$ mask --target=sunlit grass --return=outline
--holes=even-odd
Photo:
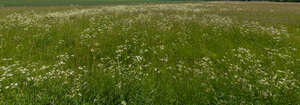
[[[158,105],[179,104],[190,105],[213,104],[228,104],[232,105],[243,104],[249,105],[253,104],[278,105],[287,104],[296,105],[300,104],[300,78],[299,65],[300,61],[299,40],[300,24],[296,22],[300,13],[295,11],[300,10],[299,4],[254,3],[232,2],[211,2],[205,3],[155,4],[125,5],[110,6],[106,5],[89,7],[85,6],[57,7],[17,7],[13,9],[1,8],[0,29],[0,104],[36,104],[71,105],[75,104],[142,105]],[[282,15],[289,12],[288,16]]]

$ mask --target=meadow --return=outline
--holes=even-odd
[[[122,4],[116,5],[70,6],[36,6],[14,7],[0,7],[0,105],[7,105],[300,105],[300,3],[244,2],[183,2],[181,3],[154,3],[127,5]]]
[[[75,5],[85,5],[89,6],[94,5],[116,5],[120,4],[124,5],[124,4],[128,5],[137,4],[146,3],[163,2],[171,2],[167,0],[1,0],[0,2],[0,6],[36,6],[51,6],[55,5],[58,6]],[[175,1],[180,2],[179,0],[174,0],[173,2]]]

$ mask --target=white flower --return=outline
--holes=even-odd
[[[127,105],[126,101],[121,101],[121,104],[123,105]]]
[[[137,62],[139,62],[143,60],[143,57],[139,56],[135,56]]]
[[[95,52],[95,50],[93,49],[89,50],[92,52]]]

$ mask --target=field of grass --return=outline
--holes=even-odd
[[[63,5],[89,5],[87,6],[94,5],[110,5],[123,4],[130,5],[135,4],[148,3],[159,2],[161,3],[166,2],[170,2],[170,0],[0,0],[0,6],[40,6]],[[173,2],[175,1],[180,2],[177,0],[173,0]]]
[[[118,5],[80,6],[55,6],[33,7],[0,7],[0,105],[7,105],[300,105],[300,4],[294,3],[244,2],[193,2],[189,3]]]

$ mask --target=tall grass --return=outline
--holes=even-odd
[[[234,16],[220,16],[215,9],[222,11],[244,11],[245,8],[237,8],[233,6],[222,8],[213,3],[209,4],[202,3],[190,4],[183,4],[144,5],[122,6],[113,6],[84,9],[74,9],[61,12],[55,12],[40,14],[34,12],[12,13],[8,15],[0,21],[0,104],[36,104],[71,105],[76,104],[139,105],[143,104],[148,105],[182,104],[189,105],[212,104],[251,104],[280,105],[285,104],[300,105],[299,61],[300,57],[297,36],[282,25],[278,26],[264,25],[256,21],[236,21]]]
[[[175,0],[139,0],[1,0],[0,2],[0,6],[8,6],[6,7],[13,6],[53,6],[57,5],[56,6],[60,5],[64,6],[73,5],[114,5],[118,4],[127,5],[139,4],[148,3],[168,3],[177,1],[178,2],[183,2],[185,1]]]

